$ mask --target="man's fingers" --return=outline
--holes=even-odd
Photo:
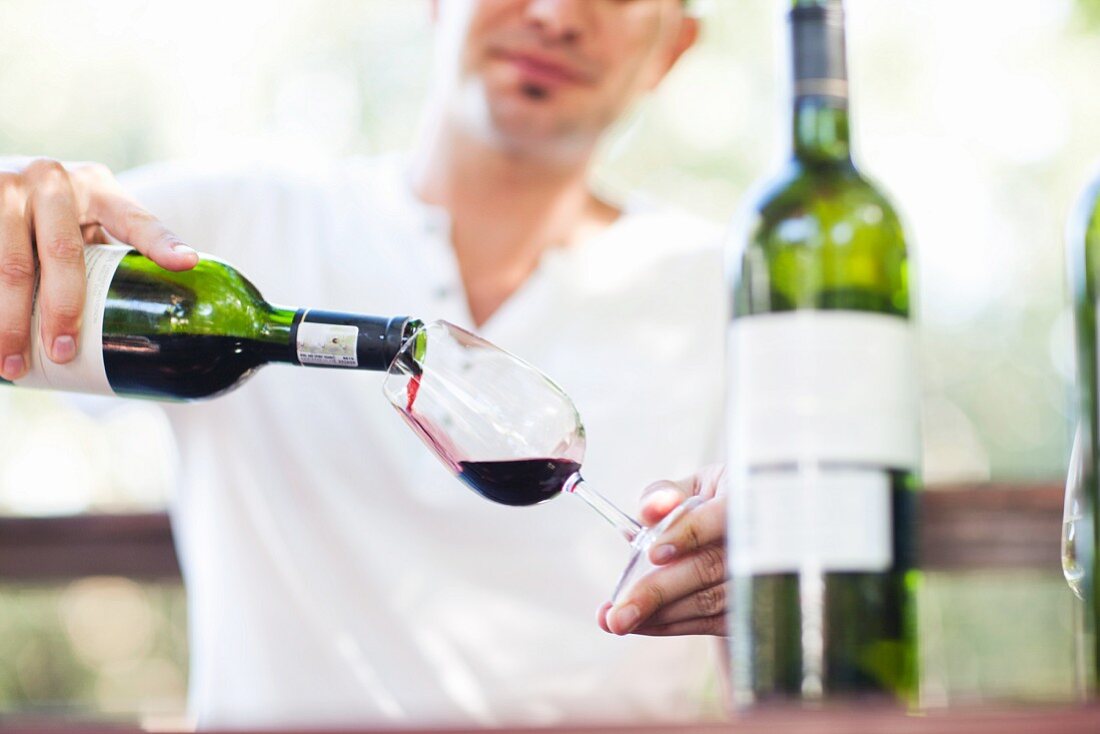
[[[0,377],[10,381],[22,377],[29,366],[30,323],[35,274],[35,267],[32,246],[26,220],[24,195],[13,178],[0,175]]]
[[[672,482],[659,482],[646,489],[643,495],[639,517],[644,526],[651,527],[658,523],[689,496],[684,490]]]
[[[120,193],[95,193],[91,198],[91,216],[106,228],[109,233],[119,240],[130,245],[165,269],[176,271],[188,270],[198,263],[198,254],[183,242],[154,216]]]
[[[605,632],[611,633],[611,630],[608,624],[607,617],[608,613],[612,607],[611,602],[605,602],[597,612],[597,622],[601,629]]]
[[[721,491],[725,467],[720,464],[712,464],[705,467],[689,477],[679,480],[661,480],[650,485],[642,492],[640,516],[642,523],[647,526],[653,526],[662,520],[666,515],[687,498],[697,496],[707,499],[715,497]]]
[[[188,270],[199,261],[196,252],[184,243],[154,216],[145,210],[126,193],[107,167],[97,163],[72,164],[71,173],[79,204],[86,213],[82,221],[86,226],[99,225],[95,231],[95,241],[109,242],[103,227],[118,239],[132,246],[161,266],[170,270]]]
[[[700,590],[709,588],[724,581],[726,577],[726,559],[724,547],[720,544],[714,544],[700,549],[674,563],[656,568],[641,578],[628,589],[626,594],[607,614],[607,625],[614,634],[625,634],[631,632],[640,624],[648,620],[661,609]]]
[[[38,297],[40,320],[40,336],[50,359],[58,363],[67,363],[75,357],[85,295],[84,244],[74,192],[64,169],[55,162],[32,163],[35,184],[31,193],[30,206],[40,270]]]
[[[85,244],[108,244],[110,240],[105,231],[99,224],[87,224],[80,227]]]
[[[666,564],[704,547],[723,542],[726,536],[726,513],[727,501],[725,496],[718,496],[705,501],[684,514],[655,540],[649,551],[650,560],[656,564]]]
[[[715,497],[722,492],[726,467],[725,464],[712,464],[705,467],[692,476],[693,486],[693,494],[707,499]]]
[[[668,606],[669,615],[659,614],[629,630],[618,632],[618,634],[634,634],[650,636],[704,635],[723,636],[728,635],[725,617],[725,585],[722,585],[722,610],[704,615],[681,615],[676,610],[693,598],[692,596]],[[616,634],[609,624],[608,615],[612,606],[608,601],[597,611],[597,621],[602,630],[609,633]],[[702,610],[712,606],[709,602],[703,601],[696,608]]]
[[[0,172],[0,376],[11,380],[22,376],[29,365],[30,324],[37,252],[39,335],[48,358],[58,363],[70,362],[76,355],[85,299],[84,244],[108,241],[101,224],[164,267],[180,271],[196,265],[197,253],[185,246],[158,221],[127,197],[106,167],[96,164],[77,164],[71,171],[55,160],[39,159],[28,162],[15,171]]]
[[[639,514],[641,521],[645,526],[650,527],[657,524],[676,507],[693,494],[692,480],[688,479],[676,481],[670,480],[663,480],[652,483],[643,490],[641,497],[641,508]]]
[[[653,625],[645,624],[633,630],[632,634],[651,636],[676,636],[693,635],[726,636],[728,635],[724,613],[712,616],[660,625]]]
[[[661,626],[724,614],[727,608],[728,590],[728,583],[724,581],[712,586],[699,590],[660,609],[648,619],[644,621],[643,626]]]

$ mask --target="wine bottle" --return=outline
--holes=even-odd
[[[904,233],[894,208],[852,162],[843,4],[838,0],[795,0],[789,14],[793,61],[793,141],[788,161],[744,210],[728,251],[732,307],[728,346],[729,559],[732,587],[729,617],[734,701],[738,706],[773,700],[799,701],[869,695],[904,701],[914,698],[917,680],[913,511],[919,450],[917,387],[910,320],[910,272]]]
[[[195,268],[177,273],[165,270],[133,249],[122,245],[92,245],[85,247],[86,297],[76,359],[61,365],[49,361],[39,335],[37,302],[33,313],[29,373],[15,381],[16,386],[170,400],[195,400],[217,396],[242,384],[257,368],[268,363],[384,371],[420,322],[403,317],[390,318],[307,309],[291,309],[270,305],[240,272],[222,260],[202,254]]]
[[[1067,235],[1067,253],[1075,326],[1077,370],[1076,408],[1078,423],[1072,470],[1077,474],[1070,478],[1074,495],[1079,511],[1073,514],[1073,526],[1063,531],[1072,531],[1073,562],[1079,574],[1076,589],[1081,598],[1084,611],[1081,647],[1088,678],[1083,683],[1090,696],[1096,696],[1100,686],[1100,585],[1096,582],[1097,562],[1100,556],[1100,469],[1097,465],[1100,450],[1100,396],[1098,392],[1098,311],[1100,307],[1100,175],[1086,189],[1070,219]]]

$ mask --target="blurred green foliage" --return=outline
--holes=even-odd
[[[83,699],[87,704],[94,681],[94,673],[76,661],[72,649],[61,628],[57,613],[57,591],[3,588],[0,592],[0,710],[36,710],[66,708]]]
[[[1100,0],[1076,0],[1076,4],[1078,15],[1090,29],[1100,28]]]
[[[0,585],[0,714],[91,716],[182,723],[186,666],[185,606],[181,587],[170,585],[143,585],[137,597],[149,615],[151,637],[139,647],[128,647],[127,641],[96,639],[105,625],[102,587],[130,586],[129,582],[100,578],[74,594],[73,586]],[[1071,701],[1076,696],[1074,628],[1077,603],[1058,573],[971,572],[926,574],[918,593],[921,639],[922,694],[927,706],[1000,702],[1049,703]],[[717,715],[721,696],[716,678],[710,692]],[[80,602],[79,595],[91,595],[92,603]]]
[[[0,585],[0,713],[89,715],[93,713],[127,718],[144,717],[179,717],[183,710],[187,664],[186,617],[183,590],[177,585],[150,584],[139,586],[123,580],[95,579],[63,585]],[[126,606],[119,606],[117,588],[126,591]]]

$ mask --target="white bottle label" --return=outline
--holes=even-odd
[[[918,396],[913,337],[909,323],[900,317],[847,311],[799,311],[739,318],[732,323],[728,342],[732,387],[727,416],[733,455],[750,467],[810,461],[866,464],[902,470],[916,469],[919,461]]]
[[[919,462],[918,392],[913,338],[909,322],[899,317],[847,311],[800,311],[738,318],[731,324],[728,344],[731,387],[727,409],[730,470],[731,567],[737,573],[775,573],[805,570],[878,572],[893,565],[890,470],[915,470]]]
[[[737,555],[736,570],[741,573],[758,574],[794,572],[811,568],[823,571],[875,572],[888,571],[893,561],[892,507],[889,475],[883,470],[833,469],[816,472],[795,470],[750,476],[745,484],[741,510],[745,515],[743,552]]]
[[[299,324],[297,334],[297,354],[299,362],[303,365],[315,365],[354,368],[358,367],[357,347],[359,330],[357,326],[323,323],[307,322],[308,312]]]
[[[120,262],[133,248],[122,245],[89,245],[84,248],[86,281],[86,294],[76,357],[70,363],[59,365],[51,361],[40,334],[38,301],[36,296],[32,319],[29,373],[15,382],[18,386],[109,395],[114,394],[106,374],[102,348],[102,327],[108,291]]]

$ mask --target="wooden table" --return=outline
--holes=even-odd
[[[1100,706],[1072,708],[1030,708],[995,710],[934,711],[919,715],[907,715],[896,711],[870,708],[823,710],[765,710],[742,716],[733,721],[667,726],[603,726],[527,729],[411,729],[329,730],[287,729],[280,732],[321,731],[325,734],[368,734],[472,734],[489,731],[505,731],[517,734],[704,734],[723,732],[738,734],[1098,734],[1100,730]],[[0,717],[0,730],[7,734],[139,734],[140,729],[54,720],[14,721]]]

